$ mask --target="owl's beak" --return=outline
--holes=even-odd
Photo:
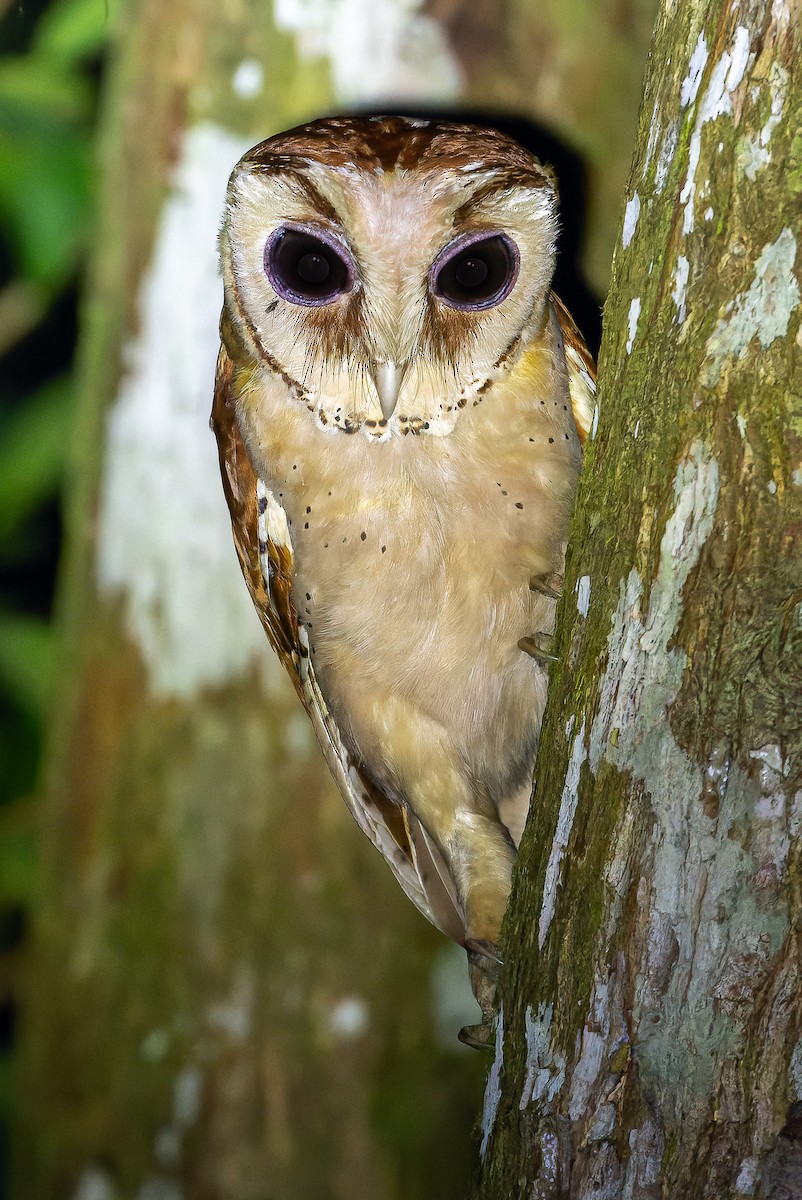
[[[372,364],[370,370],[378,395],[382,411],[385,419],[389,420],[395,409],[400,389],[406,370],[406,363],[399,365],[392,361],[377,361]]]

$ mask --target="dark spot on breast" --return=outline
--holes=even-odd
[[[550,436],[548,440],[549,444],[553,444],[554,442],[554,438]]]
[[[381,548],[381,552],[382,554],[386,552],[386,547],[384,544]]]
[[[523,510],[524,506],[522,502],[515,502],[515,507],[520,510]]]
[[[508,493],[506,490],[502,489],[501,491],[501,495],[506,497],[507,495],[508,497]]]
[[[297,464],[294,464],[292,468],[293,470],[297,470]]]
[[[267,498],[264,496],[258,498],[258,505],[257,503],[258,512],[260,515],[264,514],[267,508]]]
[[[309,514],[310,514],[312,510],[310,506],[307,506],[306,509],[306,513]]]
[[[535,439],[531,438],[528,439],[530,443],[534,443]]]
[[[307,600],[311,600],[311,594],[307,592],[305,593],[305,597]]]
[[[363,542],[366,540],[366,536],[367,536],[365,531],[361,532],[360,537]]]

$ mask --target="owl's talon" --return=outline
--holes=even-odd
[[[559,658],[550,652],[553,642],[551,635],[539,633],[531,637],[520,638],[517,644],[520,649],[532,657],[542,661],[557,662]]]
[[[477,956],[482,959],[488,959],[493,963],[499,966],[503,965],[503,960],[499,955],[497,946],[488,939],[470,938],[465,943],[465,948],[469,955]]]
[[[555,600],[559,599],[562,591],[563,577],[556,573],[545,573],[530,579],[529,586],[530,590],[537,592],[547,597]]]
[[[458,1033],[458,1040],[465,1045],[478,1050],[495,1050],[495,1029],[493,1024],[482,1022],[483,1023],[462,1027]]]

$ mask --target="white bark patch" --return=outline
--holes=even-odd
[[[503,1034],[504,1030],[502,1005],[499,1011],[496,1032],[496,1043],[494,1060],[489,1073],[485,1089],[481,1127],[480,1157],[484,1160],[495,1122],[501,1097],[501,1075],[503,1067]]]
[[[538,947],[542,950],[555,910],[562,862],[569,840],[578,801],[578,789],[582,764],[588,758],[585,743],[585,719],[575,738],[566,774],[555,832],[545,875],[539,927]]]
[[[633,347],[637,329],[638,322],[641,310],[641,302],[640,298],[634,298],[631,302],[628,314],[628,335],[626,345],[626,352],[629,356]]]
[[[647,172],[656,147],[660,132],[660,126],[658,118],[658,105],[655,103],[649,130],[646,152],[642,174],[644,179]]]
[[[686,293],[689,276],[689,260],[681,254],[677,260],[673,281],[672,298],[677,308],[676,323],[683,324],[687,316]]]
[[[750,47],[748,30],[743,26],[737,26],[730,51],[724,52],[713,69],[710,80],[699,105],[689,147],[689,157],[687,174],[679,200],[684,204],[683,231],[686,235],[694,229],[694,206],[696,187],[695,177],[701,154],[702,132],[705,124],[733,111],[731,94],[740,84],[749,61]],[[694,75],[696,91],[698,91],[701,71]],[[689,81],[688,96],[693,90]],[[700,47],[698,42],[694,56]],[[692,78],[690,70],[688,80]]]
[[[685,656],[681,649],[667,650],[681,612],[682,590],[711,530],[719,492],[719,467],[699,441],[690,447],[689,456],[679,464],[674,482],[675,507],[666,524],[661,542],[659,571],[651,591],[649,610],[644,616],[639,608],[644,586],[634,568],[622,589],[608,641],[608,665],[602,680],[600,708],[590,732],[589,762],[595,775],[604,756],[617,760],[621,754],[621,745],[634,738],[643,717],[639,707],[651,685],[668,676],[679,681]],[[612,729],[618,730],[618,752],[610,743]]]
[[[433,17],[421,12],[423,0],[385,0],[381,5],[369,0],[274,0],[274,14],[277,27],[295,35],[300,54],[307,58],[326,58],[329,62],[337,100],[342,104],[375,103],[382,101],[452,99],[460,94],[461,80],[459,66],[449,46],[442,26]]]
[[[789,1078],[791,1093],[797,1101],[802,1100],[802,1038],[796,1044],[792,1052],[789,1064]]]
[[[760,791],[755,807],[752,829],[751,849],[756,862],[756,881],[765,885],[777,881],[784,875],[791,843],[786,826],[787,786],[789,763],[783,760],[780,746],[769,744],[758,749],[750,751],[750,756],[759,766],[758,776]]]
[[[636,229],[640,213],[641,204],[639,196],[636,192],[633,197],[627,201],[624,218],[622,236],[622,244],[625,249],[630,245]]]
[[[591,1099],[604,1060],[610,1029],[610,1016],[607,984],[597,978],[594,984],[587,1022],[581,1033],[580,1054],[572,1072],[569,1099],[569,1115],[572,1121],[578,1121],[587,1116]]]
[[[621,1195],[621,1200],[637,1200],[644,1195],[644,1190],[654,1185],[660,1179],[662,1159],[665,1147],[664,1135],[658,1126],[652,1119],[647,1119],[642,1125],[631,1130],[628,1139],[630,1154],[627,1164],[624,1185]]]
[[[556,1134],[546,1131],[541,1135],[541,1160],[540,1181],[548,1186],[556,1186],[558,1173],[558,1161],[559,1141]]]
[[[770,106],[768,117],[757,137],[746,137],[739,147],[738,161],[743,171],[750,180],[754,180],[758,171],[770,162],[771,156],[768,148],[774,130],[781,120],[788,92],[789,75],[779,62],[773,61],[769,69],[768,83]]]
[[[681,85],[680,96],[681,106],[686,107],[693,103],[696,99],[708,57],[707,45],[703,33],[700,33],[695,47],[691,55],[688,72]]]
[[[667,181],[671,165],[673,161],[678,141],[679,128],[676,122],[672,122],[666,131],[661,147],[655,171],[655,191],[659,195],[663,190]]]
[[[525,1012],[525,1079],[519,1104],[520,1112],[534,1102],[550,1105],[564,1084],[566,1061],[564,1055],[551,1049],[551,1029],[553,1014],[553,1005],[542,1002],[536,1015],[529,1005]]]
[[[589,606],[591,590],[591,585],[590,576],[586,575],[579,579],[576,586],[577,598],[577,609],[579,613],[583,618],[587,617]]]
[[[100,493],[96,571],[101,593],[123,597],[127,633],[138,647],[157,695],[187,697],[205,687],[221,686],[242,677],[257,664],[273,664],[236,562],[213,436],[208,428],[219,334],[217,328],[222,297],[217,261],[217,235],[228,174],[248,144],[211,124],[188,130],[156,240],[152,263],[143,280],[139,298],[139,334],[126,353],[127,368],[107,420],[105,470]]]
[[[742,1161],[736,1181],[735,1186],[738,1194],[750,1196],[755,1192],[759,1176],[760,1166],[759,1161],[753,1157],[748,1157]]]
[[[744,359],[753,339],[757,337],[763,350],[768,348],[774,340],[787,334],[791,316],[800,303],[800,287],[794,271],[797,252],[796,238],[789,228],[784,228],[775,242],[765,245],[755,265],[754,279],[747,291],[740,293],[727,304],[707,342],[704,381],[710,388],[717,384],[729,359]]]

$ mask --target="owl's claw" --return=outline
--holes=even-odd
[[[530,590],[537,592],[549,598],[557,600],[561,595],[563,580],[562,576],[556,573],[545,573],[530,579],[529,586]]]
[[[472,938],[465,941],[465,948],[471,958],[484,958],[499,966],[503,965],[503,959],[499,956],[498,947],[488,939]]]
[[[531,637],[520,638],[517,644],[522,651],[539,660],[550,662],[557,662],[559,658],[550,652],[553,642],[551,635],[539,633]]]
[[[479,1050],[488,1049],[492,1051],[495,1047],[495,1029],[493,1023],[484,1023],[466,1026],[460,1029],[457,1036],[460,1042],[472,1048]]]
[[[482,1018],[481,1023],[463,1027],[458,1034],[459,1041],[476,1049],[495,1048],[495,1026],[498,1010],[496,1001],[498,985],[501,973],[502,962],[495,942],[482,938],[471,938],[466,941],[465,946],[468,956],[472,989],[481,1010]]]

